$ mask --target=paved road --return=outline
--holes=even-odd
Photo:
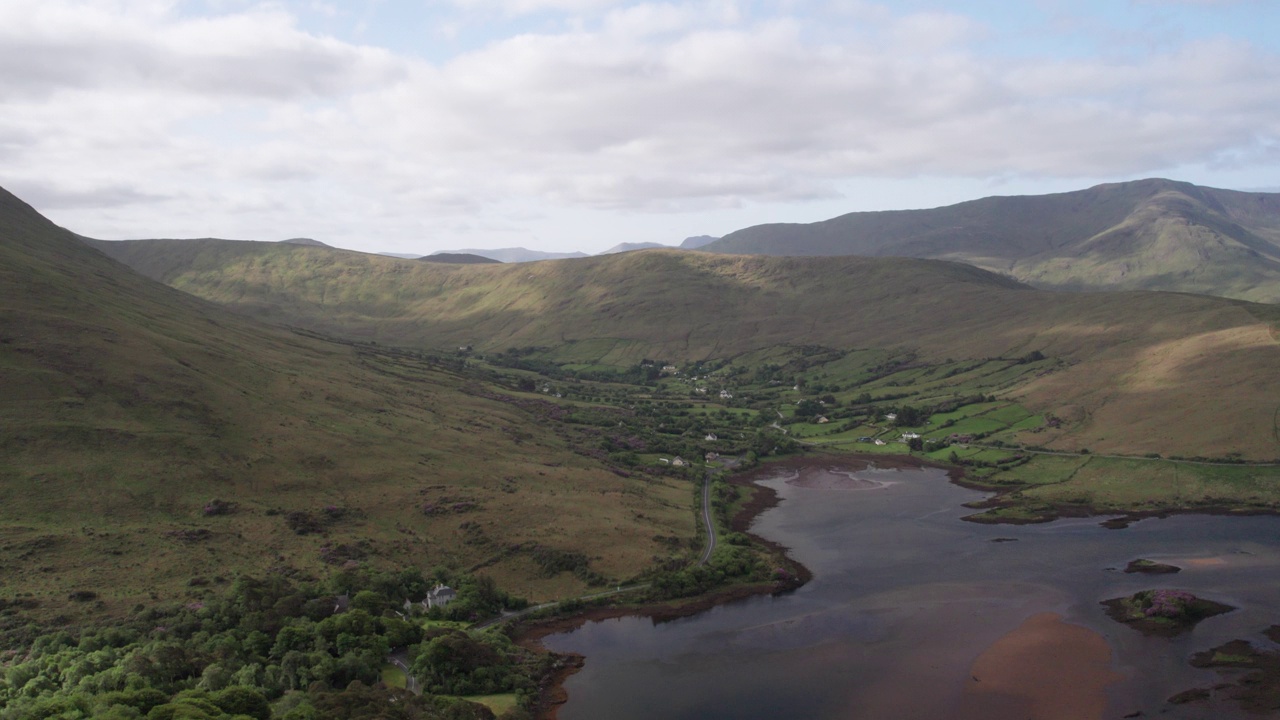
[[[704,479],[702,498],[702,515],[707,534],[707,540],[706,547],[699,561],[699,565],[707,564],[715,548],[717,540],[715,526],[712,520],[710,502],[710,491],[712,480],[709,472]]]
[[[421,695],[421,689],[417,680],[412,674],[409,667],[407,650],[402,649],[391,652],[387,657],[387,661],[405,673],[406,681],[406,689],[416,695]]]

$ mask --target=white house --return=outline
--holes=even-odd
[[[428,608],[439,607],[443,607],[456,598],[457,594],[455,590],[442,584],[438,584],[437,586],[427,593],[426,598],[421,602]]]
[[[713,433],[708,433],[704,439],[707,441],[714,441],[718,440],[718,436]]]
[[[683,467],[688,465],[687,461],[680,457],[675,457],[671,462],[672,465],[678,467]]]

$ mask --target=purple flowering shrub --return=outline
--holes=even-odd
[[[1189,630],[1202,620],[1234,610],[1232,606],[1196,596],[1185,590],[1153,589],[1140,591],[1130,596],[1103,601],[1108,608],[1108,614],[1117,621],[1127,623],[1147,634],[1172,636]]]
[[[1140,593],[1135,597],[1143,606],[1143,614],[1147,617],[1177,618],[1186,615],[1191,611],[1193,603],[1199,599],[1186,591],[1161,589]],[[1147,597],[1139,597],[1143,595]]]

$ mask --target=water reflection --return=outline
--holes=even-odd
[[[585,654],[587,666],[565,685],[571,699],[558,716],[564,720],[607,718],[947,718],[961,715],[975,662],[985,651],[1034,616],[1048,611],[1103,636],[1113,652],[1112,669],[1124,678],[1109,688],[1107,718],[1138,711],[1176,718],[1228,717],[1223,709],[1172,708],[1162,701],[1177,691],[1212,682],[1215,675],[1188,667],[1184,659],[1192,652],[1238,637],[1251,637],[1280,618],[1280,518],[1184,516],[1140,522],[1125,530],[1103,530],[1096,520],[1074,519],[1041,526],[984,526],[962,522],[963,504],[982,495],[950,484],[942,471],[832,468],[821,464],[787,471],[762,481],[782,497],[782,505],[760,516],[752,530],[792,549],[792,555],[814,571],[815,580],[791,595],[747,600],[659,626],[638,617],[589,623],[576,631],[546,638],[548,648]],[[1148,587],[1181,587],[1243,608],[1204,622],[1188,635],[1173,639],[1144,637],[1107,619],[1097,602]],[[1183,566],[1181,574],[1160,577],[1127,575],[1118,571],[1139,556]]]

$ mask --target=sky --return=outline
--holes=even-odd
[[[1272,0],[896,0],[713,0],[686,2],[596,0],[5,0],[0,3],[0,184],[64,227],[102,239],[209,237],[261,240],[306,237],[357,251],[408,253],[511,247],[595,253],[622,242],[678,243],[690,235],[716,235],[764,222],[813,222],[849,212],[934,207],[986,196],[1065,192],[1107,182],[1163,177],[1230,189],[1280,191],[1280,5]]]

